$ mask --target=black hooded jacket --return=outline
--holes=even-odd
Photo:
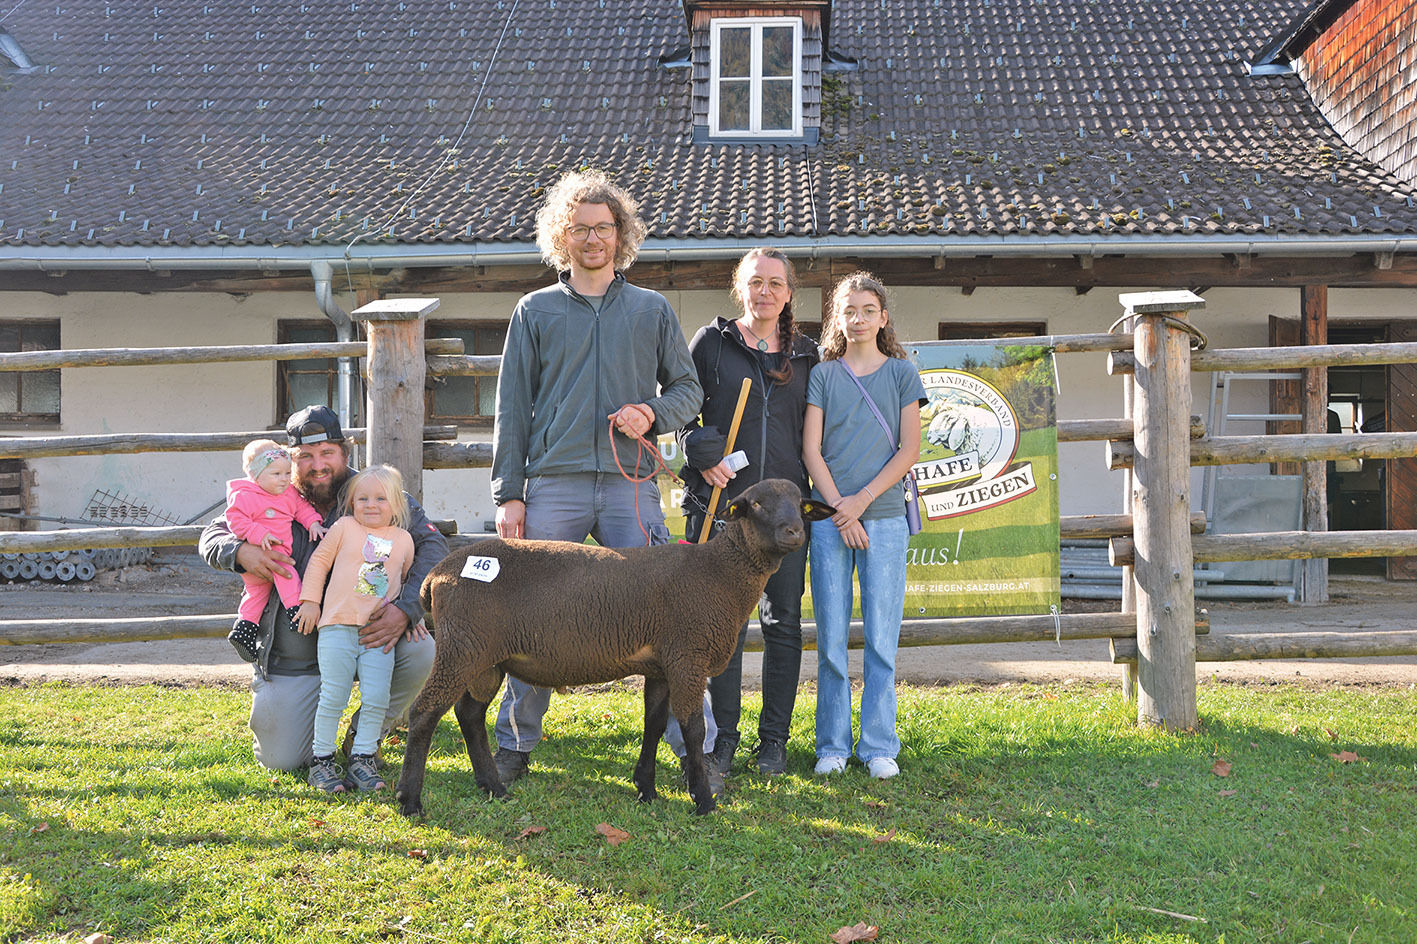
[[[792,377],[786,384],[778,384],[765,372],[780,363],[779,355],[765,356],[746,345],[731,321],[720,316],[698,331],[688,345],[705,396],[700,417],[677,432],[677,441],[686,458],[682,473],[686,487],[685,514],[704,511],[712,490],[700,472],[721,462],[743,378],[752,379],[748,400],[734,446],[746,454],[750,464],[738,472],[721,497],[718,511],[749,486],[767,478],[784,478],[797,484],[807,495],[807,473],[801,458],[803,421],[810,369],[820,361],[817,344],[801,334],[794,334],[791,353]]]

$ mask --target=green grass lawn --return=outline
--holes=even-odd
[[[250,758],[243,694],[233,691],[51,686],[0,689],[0,941],[75,941],[104,930],[117,941],[826,942],[843,926],[877,925],[881,942],[1410,942],[1417,938],[1417,696],[1409,689],[1333,690],[1202,685],[1200,734],[1175,737],[1136,727],[1133,711],[1110,686],[901,689],[902,776],[874,782],[857,766],[830,782],[811,776],[811,690],[799,700],[787,776],[770,780],[739,771],[718,813],[695,818],[667,749],[661,749],[661,801],[639,805],[628,779],[637,749],[641,699],[629,688],[556,697],[530,774],[505,802],[480,796],[450,717],[434,742],[422,823],[403,820],[389,799],[316,796],[298,776],[261,771]],[[595,829],[604,822],[629,834],[614,846]],[[754,729],[757,698],[747,698],[745,731]]]

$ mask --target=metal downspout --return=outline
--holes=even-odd
[[[337,340],[342,341],[355,341],[355,334],[351,317],[335,301],[332,288],[333,269],[329,261],[315,260],[310,265],[318,305],[323,314],[335,325]],[[337,372],[337,411],[342,427],[351,427],[355,411],[353,402],[355,358],[339,358]]]

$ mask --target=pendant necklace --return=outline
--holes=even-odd
[[[756,346],[759,351],[768,352],[769,346],[768,341],[760,337],[750,328],[745,325],[740,320],[737,325],[742,329],[747,331],[756,341]]]

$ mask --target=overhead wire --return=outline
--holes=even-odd
[[[350,291],[354,290],[351,270],[352,250],[359,242],[371,233],[382,233],[393,225],[395,221],[444,168],[457,151],[472,126],[492,73],[518,7],[519,0],[512,0],[475,97],[456,140],[444,149],[441,158],[425,177],[389,215],[382,223],[372,229],[356,233],[345,247],[343,253],[347,281]]]

